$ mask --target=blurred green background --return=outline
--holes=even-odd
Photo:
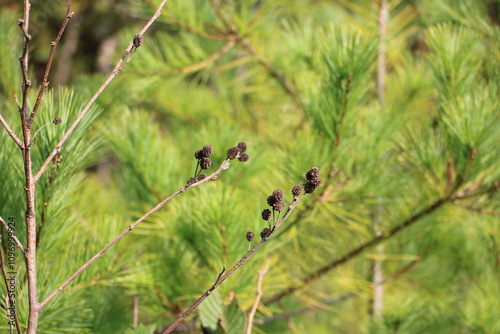
[[[313,165],[320,168],[323,185],[312,194],[305,196],[287,221],[259,251],[195,311],[178,330],[189,333],[242,333],[256,294],[258,273],[270,258],[270,268],[263,281],[263,295],[252,333],[500,333],[500,122],[499,104],[500,52],[500,2],[480,0],[328,0],[169,0],[128,64],[105,91],[41,179],[37,188],[39,296],[42,300],[117,234],[185,183],[195,170],[194,151],[210,143],[214,148],[212,172],[225,160],[227,149],[244,140],[248,144],[249,162],[236,162],[215,181],[186,192],[137,227],[80,276],[42,312],[39,333],[159,333],[214,283],[223,266],[232,267],[247,251],[246,231],[253,230],[257,236],[267,223],[260,218],[268,197],[276,188],[284,189],[287,205],[292,200],[291,187],[304,182],[304,175]],[[37,170],[159,4],[160,0],[73,1],[74,14],[58,46],[47,93],[33,126],[34,130],[60,116],[64,123],[43,128],[33,144],[33,165]],[[18,59],[22,51],[22,34],[17,24],[22,8],[20,1],[2,1],[0,9],[0,113],[21,137],[15,97],[21,97],[21,73]],[[66,12],[66,1],[32,1],[30,25],[30,77],[33,82],[30,105],[34,104],[50,48]],[[0,130],[0,216],[17,218],[19,238],[25,240],[22,156],[4,129]],[[24,269],[19,261],[18,302],[21,324],[27,324],[27,294]],[[372,241],[379,235],[387,236],[380,245],[347,257],[340,265],[334,264],[349,252]],[[278,302],[265,302],[291,286],[295,289]],[[134,299],[139,315],[134,325]],[[7,332],[6,322],[0,321],[0,328]]]

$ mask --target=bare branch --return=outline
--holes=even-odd
[[[15,234],[11,234],[13,235],[9,235],[16,243],[19,248],[23,254],[24,256],[26,252],[22,244]],[[0,221],[1,223],[4,227],[8,233],[10,233],[8,224],[4,221],[2,217],[0,217]]]
[[[106,245],[96,254],[82,266],[48,296],[40,303],[40,307],[42,308],[78,276],[99,258],[103,256],[106,251],[131,231],[138,225],[154,213],[166,205],[173,198],[189,189],[210,181],[229,167],[229,163],[226,159],[222,164],[219,169],[205,179],[199,181],[181,188],[166,198],[152,209],[137,220],[128,227]]]
[[[179,316],[177,320],[166,329],[162,334],[167,334],[172,332],[180,323],[184,321],[187,316],[193,311],[221,284],[239,268],[246,263],[246,262],[265,242],[269,240],[270,236],[278,229],[289,216],[294,209],[300,201],[301,197],[295,197],[292,201],[288,208],[286,213],[275,225],[270,234],[269,237],[263,238],[241,259],[224,275],[218,279],[216,283],[210,288],[201,296],[183,313]]]
[[[24,145],[23,142],[19,139],[10,127],[1,114],[0,115],[0,122],[2,125],[6,130],[10,136],[21,149],[25,146]]]
[[[266,264],[264,268],[258,272],[257,293],[254,303],[250,312],[248,316],[248,321],[247,325],[246,334],[251,334],[253,324],[253,320],[259,304],[263,293],[262,289],[263,279],[269,268],[270,261],[269,257],[266,262]]]
[[[131,58],[126,59],[134,46],[133,39],[127,47],[120,60],[119,60],[109,76],[85,106],[76,119],[60,140],[56,146],[49,155],[36,174],[33,181],[36,183],[48,167],[49,163],[62,148],[63,144],[65,143],[86,114],[104,90],[110,83],[122,70],[122,65],[127,65]],[[158,18],[161,13],[161,10],[168,0],[162,0],[155,13],[142,29],[138,35],[141,36],[147,31],[154,21]]]
[[[71,11],[72,0],[68,0],[66,14],[59,31],[55,39],[51,43],[51,48],[47,62],[44,74],[42,83],[34,106],[31,113],[28,123],[28,126],[30,129],[33,122],[41,102],[43,96],[46,89],[49,84],[48,79],[50,72],[55,53],[56,48],[65,29],[69,21],[72,17],[73,13]]]

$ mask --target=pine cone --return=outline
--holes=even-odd
[[[211,159],[209,158],[202,158],[200,161],[200,166],[202,169],[206,169],[210,168],[210,167],[212,163]]]
[[[292,189],[292,195],[295,197],[299,196],[303,189],[304,188],[300,185],[295,185]]]
[[[319,176],[319,168],[315,167],[312,167],[306,174],[306,179],[309,180],[313,179],[314,178]]]
[[[238,143],[237,147],[241,153],[244,153],[246,151],[247,147],[246,143],[245,142],[241,142],[239,143]]]
[[[275,199],[274,195],[270,195],[270,197],[269,195],[267,199],[267,203],[269,206],[273,206],[273,204],[277,202],[276,197]]]
[[[262,218],[267,221],[272,218],[272,212],[268,209],[264,209],[262,212]]]
[[[273,231],[269,228],[267,227],[263,229],[260,234],[261,238],[265,240],[268,240],[272,232]]]
[[[284,194],[282,190],[281,189],[277,189],[273,192],[272,197],[273,195],[276,200],[276,202],[279,202],[284,200]]]
[[[213,147],[210,145],[205,145],[202,150],[202,156],[206,158],[207,158],[211,155],[213,151]]]
[[[308,181],[308,182],[312,183],[315,187],[319,187],[322,183],[322,181],[319,177],[315,177]]]
[[[238,159],[239,161],[244,162],[248,161],[249,159],[249,155],[245,153],[242,153]]]
[[[285,203],[283,201],[279,201],[273,204],[273,208],[275,211],[279,211],[279,212],[283,211],[284,207],[285,207]]]
[[[308,194],[313,193],[316,188],[312,182],[311,181],[307,181],[304,185],[304,190],[306,194]]]
[[[196,150],[194,155],[196,159],[198,159],[199,160],[203,158],[202,151],[203,150]]]
[[[240,153],[239,149],[236,147],[231,147],[227,152],[227,157],[230,159],[234,159],[238,157]]]
[[[254,239],[254,232],[250,231],[249,230],[246,234],[246,237],[247,241],[252,242]]]

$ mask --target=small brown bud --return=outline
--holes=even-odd
[[[246,234],[246,237],[247,241],[252,242],[254,239],[254,232],[250,231],[249,230]]]
[[[195,183],[196,181],[197,180],[193,177],[192,177],[190,178],[189,178],[187,182],[187,186],[189,186]]]
[[[238,159],[239,161],[244,162],[248,161],[249,159],[249,155],[245,153],[241,153],[240,157]]]
[[[58,125],[56,124],[60,124],[62,121],[63,120],[59,117],[58,117],[54,118],[54,119],[52,123]]]
[[[285,203],[283,201],[279,201],[273,204],[273,208],[275,211],[279,211],[279,212],[283,211],[284,207],[285,207]]]
[[[271,218],[272,214],[271,210],[267,209],[264,209],[262,212],[262,218],[267,221]]]
[[[227,157],[230,159],[234,159],[238,157],[240,153],[239,149],[236,147],[231,147],[227,152]]]
[[[247,146],[245,142],[242,142],[238,143],[237,147],[241,153],[244,153],[246,150]]]
[[[142,35],[138,34],[137,33],[134,37],[133,42],[133,46],[136,48],[140,47],[142,44]]]
[[[306,174],[306,179],[309,180],[313,179],[314,178],[319,176],[319,168],[315,167],[312,167]]]
[[[206,158],[207,158],[211,155],[213,151],[213,147],[210,145],[205,145],[202,150],[202,156]]]
[[[202,169],[206,169],[210,168],[210,167],[212,163],[211,159],[209,158],[202,158],[200,161],[200,166]]]
[[[284,194],[282,190],[281,189],[277,189],[273,192],[272,196],[274,196],[277,202],[279,202],[284,200]]]
[[[201,173],[203,174],[198,175],[197,180],[200,181],[206,178],[207,176],[208,175]]]
[[[265,240],[268,240],[272,232],[273,231],[269,228],[267,227],[263,229],[260,234],[261,238]]]
[[[303,189],[304,188],[300,185],[295,185],[292,189],[292,195],[295,197],[299,196]]]
[[[198,160],[203,158],[202,151],[203,150],[196,150],[194,155],[197,160],[198,158]]]

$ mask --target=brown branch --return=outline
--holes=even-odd
[[[6,296],[6,307],[5,305],[9,326],[10,324],[11,333],[13,333],[13,327],[12,322],[10,316],[12,311],[16,325],[17,333],[21,334],[21,327],[18,316],[17,311],[17,304],[15,298],[15,289],[13,292],[10,288],[11,285],[15,284],[16,276],[15,274],[12,278],[9,278],[7,272],[5,268],[5,263],[4,258],[3,249],[0,245],[0,270],[1,270],[5,285],[7,297]],[[14,282],[10,281],[14,280]],[[8,300],[8,306],[7,304]]]
[[[122,65],[126,66],[131,59],[130,57],[126,58],[134,47],[133,41],[131,41],[109,76],[99,88],[82,110],[73,123],[63,136],[42,165],[34,178],[34,182],[36,183],[46,170],[50,162],[61,149],[63,144],[65,143],[86,114],[104,90],[116,76],[120,73],[123,68]],[[155,13],[142,29],[138,35],[141,36],[147,31],[154,21],[158,18],[161,13],[161,10],[168,0],[162,0]]]
[[[6,121],[0,113],[0,122],[10,136],[21,149],[24,148],[24,143],[18,138],[14,132],[10,127]]]
[[[13,234],[9,236],[16,242],[16,243],[19,248],[23,254],[24,256],[26,253],[26,252],[22,244],[18,238]],[[0,217],[0,221],[1,223],[9,234],[11,233],[13,233],[9,231],[9,227],[7,223],[4,221],[2,217]]]
[[[138,225],[154,213],[166,205],[169,201],[187,190],[207,182],[214,178],[230,166],[227,158],[222,164],[219,169],[205,179],[199,181],[181,188],[166,198],[152,209],[137,220],[128,227],[106,245],[97,253],[74,273],[39,304],[41,308],[42,308],[59,293],[78,276],[99,258],[103,256],[106,251],[131,231]]]
[[[263,293],[262,289],[263,279],[269,268],[270,261],[270,257],[267,260],[264,268],[258,272],[257,293],[254,303],[250,312],[248,316],[248,321],[247,325],[246,334],[251,334],[252,329],[253,321],[254,318]]]
[[[295,197],[289,206],[285,214],[276,224],[274,228],[273,228],[269,237],[263,238],[241,259],[224,275],[220,277],[214,285],[210,288],[201,296],[183,313],[179,316],[177,320],[166,329],[162,334],[167,334],[172,332],[180,323],[184,321],[187,316],[193,311],[221,284],[239,268],[246,263],[246,262],[265,242],[269,240],[270,236],[279,228],[288,217],[295,208],[300,200],[300,197]]]
[[[394,227],[388,232],[379,236],[375,236],[370,240],[362,244],[341,257],[336,259],[327,265],[308,275],[301,280],[301,284],[299,285],[289,287],[281,292],[276,294],[263,302],[265,306],[280,300],[284,297],[295,292],[296,291],[303,288],[314,280],[326,274],[331,270],[348,261],[354,258],[365,250],[376,245],[382,241],[391,238],[399,232],[414,224],[416,222],[421,218],[433,212],[449,201],[450,197],[446,197],[435,201],[435,202]]]
[[[51,50],[50,50],[45,70],[42,83],[34,106],[31,113],[28,123],[28,126],[30,129],[40,105],[43,96],[46,89],[49,84],[48,79],[50,72],[56,49],[62,35],[69,21],[72,17],[73,13],[71,11],[72,0],[68,0],[66,14],[59,31],[55,39],[51,43]]]

